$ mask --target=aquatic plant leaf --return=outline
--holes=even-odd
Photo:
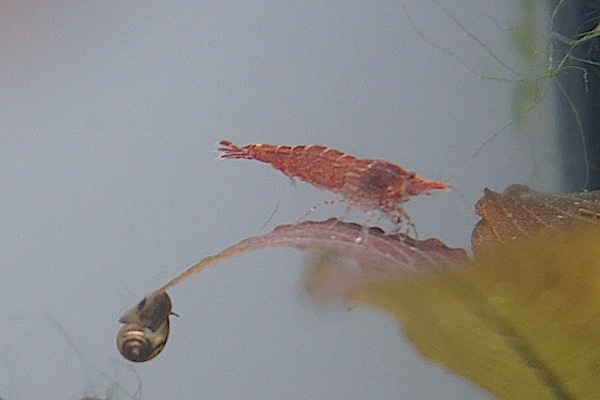
[[[310,250],[340,255],[359,263],[365,268],[370,268],[381,271],[409,271],[428,268],[442,268],[459,260],[467,259],[466,252],[462,249],[453,249],[446,246],[440,241],[436,239],[417,241],[405,235],[388,235],[376,227],[367,229],[360,225],[341,221],[335,218],[322,221],[307,221],[295,224],[278,226],[269,233],[248,238],[212,256],[206,257],[156,291],[163,291],[212,265],[238,255],[259,249],[279,247],[291,247],[303,250]]]
[[[484,195],[475,206],[476,213],[483,218],[477,224],[472,234],[472,243],[473,251],[477,254],[480,249],[490,244],[506,242],[548,230],[560,231],[571,227],[588,225],[600,227],[600,191],[566,194],[562,195],[538,192],[534,191],[523,185],[512,185],[500,194],[485,188]]]
[[[385,310],[400,320],[407,336],[423,355],[470,379],[502,399],[600,399],[600,229],[582,231],[550,232],[486,249],[475,262],[433,273],[395,276],[365,280],[355,290],[353,299]]]

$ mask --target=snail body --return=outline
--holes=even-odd
[[[158,291],[147,296],[136,306],[127,311],[118,321],[125,324],[120,330],[117,336],[117,346],[121,354],[130,361],[137,362],[142,362],[150,360],[160,353],[164,347],[168,339],[170,323],[169,322],[169,317],[172,313],[172,304],[168,294],[164,291]]]

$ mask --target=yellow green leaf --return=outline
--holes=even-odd
[[[592,230],[546,234],[487,249],[473,263],[441,272],[369,280],[359,286],[354,295],[357,300],[385,310],[400,320],[407,336],[424,355],[469,378],[501,399],[600,399],[600,231]]]

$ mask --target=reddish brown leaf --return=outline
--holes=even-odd
[[[210,266],[232,257],[263,248],[284,247],[292,247],[302,250],[310,250],[335,254],[359,262],[362,267],[391,271],[408,271],[426,268],[442,268],[458,260],[463,260],[467,258],[466,252],[462,249],[449,248],[436,238],[418,241],[402,234],[388,235],[378,228],[366,229],[360,225],[341,221],[335,218],[322,221],[311,221],[279,226],[269,233],[248,238],[212,256],[207,257],[167,283],[159,291],[165,290]]]
[[[512,185],[500,194],[485,188],[484,195],[477,203],[475,207],[476,213],[482,217],[474,229],[472,236],[472,243],[473,249],[476,253],[484,246],[494,243],[502,243],[547,230],[553,230],[560,231],[571,227],[588,225],[600,227],[600,191],[559,195],[533,191],[524,185]]]

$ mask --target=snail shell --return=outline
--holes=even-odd
[[[129,360],[135,362],[143,362],[152,359],[162,351],[166,343],[169,332],[169,321],[167,318],[159,327],[155,332],[149,328],[138,324],[127,324],[122,327],[118,334],[117,341],[118,348],[122,355]]]
[[[139,362],[147,361],[153,358],[161,352],[165,345],[169,334],[169,316],[171,312],[172,305],[169,297],[165,291],[153,293],[144,298],[139,304],[128,311],[121,317],[119,321],[125,324],[120,330],[117,336],[117,346],[122,355],[130,361]]]

